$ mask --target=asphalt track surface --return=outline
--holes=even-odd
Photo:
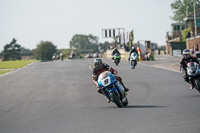
[[[185,83],[180,73],[152,67],[146,65],[138,64],[135,70],[131,70],[127,61],[122,61],[117,67],[109,59],[103,59],[104,61],[118,70],[118,74],[122,77],[124,83],[130,90],[128,93],[129,105],[124,108],[119,108],[113,103],[107,103],[105,97],[97,92],[95,87],[92,82],[92,73],[88,66],[93,65],[93,59],[85,59],[81,60],[74,60],[51,62],[37,62],[17,71],[1,76],[0,77],[0,133],[106,133],[166,133],[200,133],[200,95],[198,91],[194,90],[189,90],[189,84]]]

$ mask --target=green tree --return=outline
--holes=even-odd
[[[98,50],[98,45],[97,47],[98,41],[98,37],[94,36],[90,34],[91,35],[82,35],[77,34],[73,36],[71,42],[70,40],[70,44],[69,44],[71,49],[75,48],[76,49],[80,51],[89,50],[95,52],[99,51]]]
[[[110,45],[111,45],[115,42],[111,43],[110,43],[106,41],[103,43],[99,43],[98,47],[100,52],[105,52],[108,48],[109,50]]]
[[[153,42],[151,44],[151,49],[153,50],[157,50],[158,48],[158,44]]]
[[[187,16],[187,12],[189,14],[193,12],[194,11],[194,7],[193,4],[196,3],[196,8],[198,8],[200,4],[200,1],[198,0],[175,0],[171,5],[172,10],[175,10],[173,11],[174,15],[175,16],[171,17],[172,19],[178,22],[183,22],[183,19]]]
[[[3,55],[3,59],[4,61],[13,60],[21,60],[21,57],[19,53],[21,51],[21,47],[18,43],[17,45],[17,41],[14,37],[13,40],[9,43],[11,44],[6,44],[4,47]]]
[[[20,55],[23,56],[29,56],[33,55],[33,52],[31,50],[24,47],[21,47]]]
[[[40,59],[44,61],[48,60],[52,60],[52,57],[57,50],[55,45],[51,42],[47,41],[41,41],[37,46],[37,48],[33,50],[34,54],[37,59]]]
[[[185,42],[186,42],[187,38],[191,37],[190,36],[190,28],[186,29],[185,28],[182,32],[182,41]]]
[[[161,50],[166,50],[166,46],[164,44],[163,46],[159,46],[158,49]]]

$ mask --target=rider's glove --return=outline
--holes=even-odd
[[[118,74],[117,71],[113,71],[113,74],[116,75]]]

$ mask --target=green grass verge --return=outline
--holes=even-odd
[[[20,68],[33,62],[36,62],[38,60],[19,60],[17,61],[1,61],[0,64],[0,69],[15,69]]]
[[[11,70],[0,70],[0,75],[8,72],[13,71]]]

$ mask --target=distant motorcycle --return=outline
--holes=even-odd
[[[99,75],[98,80],[98,85],[100,89],[101,89],[103,93],[109,100],[113,102],[120,108],[124,106],[127,106],[128,104],[128,100],[126,95],[126,91],[125,93],[124,88],[119,81],[116,80],[113,74],[109,71],[104,71],[106,72],[103,72]]]
[[[193,62],[189,62],[188,64],[187,62],[187,66],[186,70],[187,68],[187,72],[190,82],[191,80],[191,83],[200,94],[200,66],[197,64]],[[183,75],[184,74],[183,70],[184,71],[181,67],[181,71]]]
[[[130,60],[130,62],[129,62],[131,66],[132,69],[134,69],[137,64],[137,59],[138,57],[136,52],[132,52],[134,53],[131,53]]]
[[[120,62],[120,54],[119,53],[115,53],[113,59],[114,57],[114,62],[116,65],[117,67]]]

